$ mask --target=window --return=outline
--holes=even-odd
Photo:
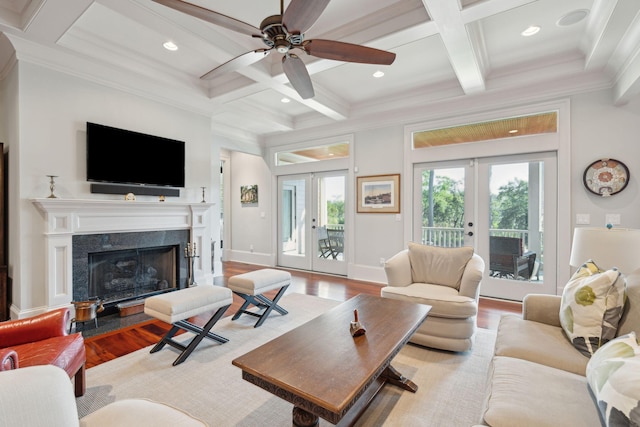
[[[305,163],[344,158],[349,158],[349,142],[339,142],[330,144],[292,150],[276,152],[275,156],[276,166]]]

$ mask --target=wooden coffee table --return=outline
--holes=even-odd
[[[232,364],[242,369],[242,378],[293,404],[293,426],[317,426],[319,416],[333,424],[350,425],[354,423],[385,383],[390,383],[415,393],[418,387],[391,366],[390,362],[407,342],[426,317],[431,307],[426,305],[365,295],[358,295],[322,315],[235,359]],[[354,316],[354,309],[358,309],[359,319],[366,329],[366,334],[353,338],[350,333],[350,322]]]

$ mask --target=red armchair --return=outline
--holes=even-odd
[[[80,333],[68,334],[67,327],[70,316],[69,308],[62,308],[29,318],[3,322],[0,323],[0,370],[8,370],[37,365],[54,365],[64,369],[70,378],[74,376],[75,396],[82,396],[85,392],[85,369],[86,355],[83,337]]]

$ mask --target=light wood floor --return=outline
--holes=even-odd
[[[170,326],[157,320],[152,320],[123,329],[85,339],[87,355],[86,367],[90,368],[158,342]],[[341,301],[345,301],[361,293],[375,295],[380,295],[380,285],[367,282],[352,280],[346,278],[315,273],[290,270],[292,275],[292,283],[287,291],[311,295]],[[494,299],[481,298],[479,303],[478,326],[487,329],[496,329],[499,318],[504,313],[521,313],[521,303]],[[216,284],[225,285],[231,276],[263,268],[259,266],[234,262],[225,262],[223,267],[224,271],[224,276],[217,279]],[[242,300],[234,294],[234,302],[225,315],[231,315],[238,309]],[[203,324],[209,319],[204,316],[191,320],[197,324]]]

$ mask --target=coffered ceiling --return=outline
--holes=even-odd
[[[282,70],[281,54],[274,52],[258,62],[208,81],[199,77],[242,53],[264,47],[260,40],[211,24],[148,0],[0,0],[0,31],[7,36],[0,39],[0,57],[5,71],[14,60],[31,62],[211,116],[218,131],[233,138],[259,142],[306,129],[411,116],[411,112],[428,108],[437,111],[447,105],[483,104],[479,100],[540,99],[602,88],[614,88],[614,102],[624,104],[640,92],[640,0],[332,0],[315,24],[304,34],[306,39],[319,38],[349,42],[394,52],[397,60],[388,67],[318,59],[300,52],[311,76],[316,95],[303,101],[290,85]],[[280,13],[279,0],[190,0],[195,4],[259,27],[263,18]],[[526,38],[520,33],[533,24],[541,28],[537,34]],[[179,49],[171,52],[162,47],[165,41],[172,41]],[[372,76],[377,70],[386,73],[381,79]]]

